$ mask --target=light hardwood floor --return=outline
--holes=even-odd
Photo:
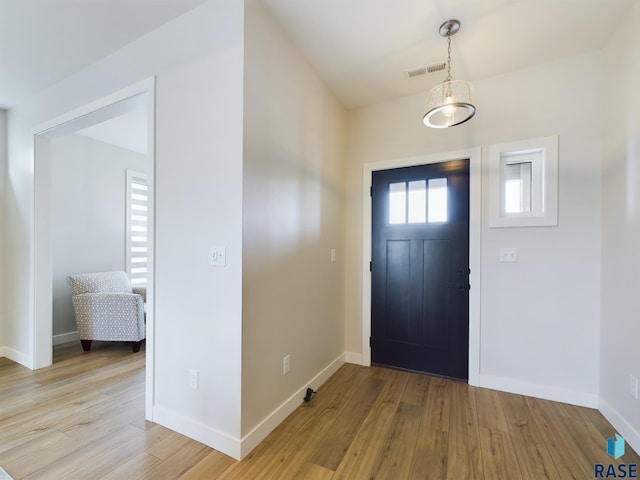
[[[345,365],[319,390],[311,402],[303,404],[241,463],[212,449],[144,419],[144,351],[133,355],[128,344],[97,343],[88,355],[82,352],[78,343],[56,347],[54,354],[56,361],[52,367],[33,372],[6,359],[0,359],[0,465],[16,479],[178,479],[182,480],[217,479],[293,479],[326,480],[483,479],[490,480],[593,479],[595,463],[640,463],[640,458],[627,447],[627,454],[616,462],[605,453],[606,439],[616,433],[598,411],[473,387],[459,382],[393,370]]]

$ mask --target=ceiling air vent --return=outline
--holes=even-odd
[[[445,70],[446,66],[446,62],[440,62],[416,67],[406,70],[408,78],[413,78]]]

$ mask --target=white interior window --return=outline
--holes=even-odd
[[[501,164],[501,186],[502,196],[501,213],[505,216],[513,216],[539,214],[543,211],[542,198],[543,187],[542,168],[543,158],[541,149],[536,151],[516,152],[503,153],[500,160]]]
[[[533,227],[558,225],[558,150],[559,140],[557,136],[545,137],[491,145],[489,149],[489,209],[488,213],[489,227]]]
[[[505,183],[504,188],[504,213],[518,213],[531,212],[532,202],[532,161],[515,161],[504,165],[504,179]]]

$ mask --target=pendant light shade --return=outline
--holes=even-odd
[[[461,80],[450,80],[442,83],[431,89],[427,97],[425,113],[423,120],[425,125],[434,128],[446,128],[461,124],[472,118],[476,111],[475,107],[472,103],[472,87],[469,82]]]
[[[439,31],[440,35],[447,38],[448,45],[447,68],[447,76],[444,82],[432,88],[428,93],[423,123],[427,126],[433,128],[446,128],[462,124],[474,116],[476,109],[472,102],[472,87],[469,82],[461,80],[452,80],[451,73],[451,38],[461,28],[458,20],[449,20],[442,24]]]

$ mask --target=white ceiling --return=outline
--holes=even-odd
[[[206,0],[0,0],[0,108],[10,108],[36,92],[60,81],[71,74],[119,49],[139,37],[204,2]]]
[[[462,27],[452,42],[452,78],[475,80],[601,48],[613,32],[618,22],[633,6],[636,0],[261,0],[346,108],[353,108],[427,90],[444,79],[444,71],[410,80],[405,73],[406,69],[446,60],[446,40],[438,35],[439,24],[452,17],[460,20]],[[10,108],[36,92],[59,81],[207,0],[0,0],[0,108]],[[114,120],[102,126],[102,130],[119,128],[127,134],[135,127]],[[84,134],[110,135],[93,131]]]
[[[452,40],[452,75],[454,79],[475,80],[597,49],[604,45],[619,21],[637,0],[263,0],[345,107],[357,107],[427,90],[444,79],[446,74],[442,72],[408,80],[405,69],[446,60],[446,40],[438,35],[439,25],[452,17],[461,21],[461,30]]]

